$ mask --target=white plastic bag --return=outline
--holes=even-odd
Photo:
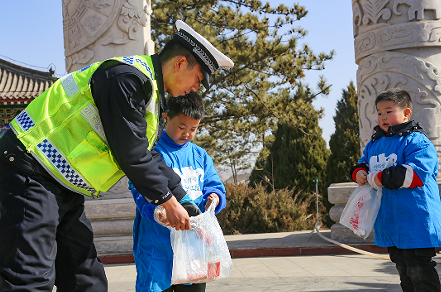
[[[367,183],[365,185],[357,187],[351,195],[340,217],[340,223],[353,231],[357,235],[365,239],[368,237],[372,230],[380,207],[382,194],[382,186],[376,189]]]
[[[229,277],[232,267],[232,262],[228,247],[214,212],[216,204],[212,203],[206,212],[198,216],[190,217],[191,230],[176,230],[172,227],[170,235],[173,252],[173,264],[171,284],[196,283],[203,283]]]

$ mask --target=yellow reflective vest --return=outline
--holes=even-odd
[[[91,93],[90,80],[95,72],[103,62],[93,64],[63,77],[58,80],[48,89],[29,104],[10,124],[18,138],[26,148],[55,179],[69,189],[88,196],[93,196],[106,191],[124,176],[108,145],[101,121]],[[158,133],[160,97],[156,83],[153,64],[150,56],[145,56],[122,57],[109,59],[119,61],[134,66],[147,76],[151,83],[153,91],[146,108],[147,136],[149,143],[149,149],[153,146]]]

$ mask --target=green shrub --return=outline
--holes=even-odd
[[[253,188],[242,185],[236,185],[226,184],[227,196],[227,207],[217,215],[219,222],[224,234],[266,233],[305,230],[313,230],[316,222],[315,195],[305,196],[294,190],[285,189],[267,192],[263,186],[258,186]],[[324,207],[320,205],[320,211],[323,212]],[[311,211],[311,206],[315,207]]]

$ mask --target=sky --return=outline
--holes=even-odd
[[[326,97],[318,97],[314,103],[315,108],[324,108],[324,117],[318,122],[323,131],[323,138],[329,143],[330,136],[335,132],[334,119],[337,101],[342,98],[342,90],[347,88],[351,80],[356,83],[356,66],[354,56],[352,21],[352,7],[350,1],[310,0],[272,0],[268,2],[273,6],[281,4],[288,6],[297,3],[305,7],[308,12],[307,16],[294,24],[307,30],[309,34],[301,41],[307,44],[316,53],[335,50],[336,54],[333,60],[326,62],[324,71],[306,71],[305,83],[309,84],[311,88],[315,90],[320,75],[324,76],[328,83],[332,85],[330,95]],[[29,0],[0,0],[0,58],[13,62],[17,64],[46,72],[50,68],[55,68],[55,76],[60,77],[66,74],[64,59],[64,49],[62,15],[62,1],[44,0],[33,1]]]

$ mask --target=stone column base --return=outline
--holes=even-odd
[[[132,231],[133,229],[133,223],[136,213],[136,206],[132,198],[123,198],[119,199],[89,200],[85,202],[85,210],[86,216],[91,222],[94,233],[94,242],[98,255],[111,254],[132,253],[133,243]]]
[[[374,230],[372,230],[371,234],[365,239],[362,238],[354,234],[354,232],[348,228],[344,226],[339,223],[337,223],[331,226],[331,239],[341,243],[350,244],[354,243],[359,244],[370,244],[374,242]]]
[[[335,183],[331,184],[328,188],[328,199],[330,203],[334,204],[329,213],[332,220],[337,223],[331,226],[331,238],[341,243],[374,243],[374,229],[371,233],[367,239],[363,239],[354,234],[351,230],[344,226],[338,223],[340,219],[343,210],[348,200],[352,193],[358,185],[354,182],[348,182],[346,183]],[[438,187],[441,183],[441,180],[438,178]]]

